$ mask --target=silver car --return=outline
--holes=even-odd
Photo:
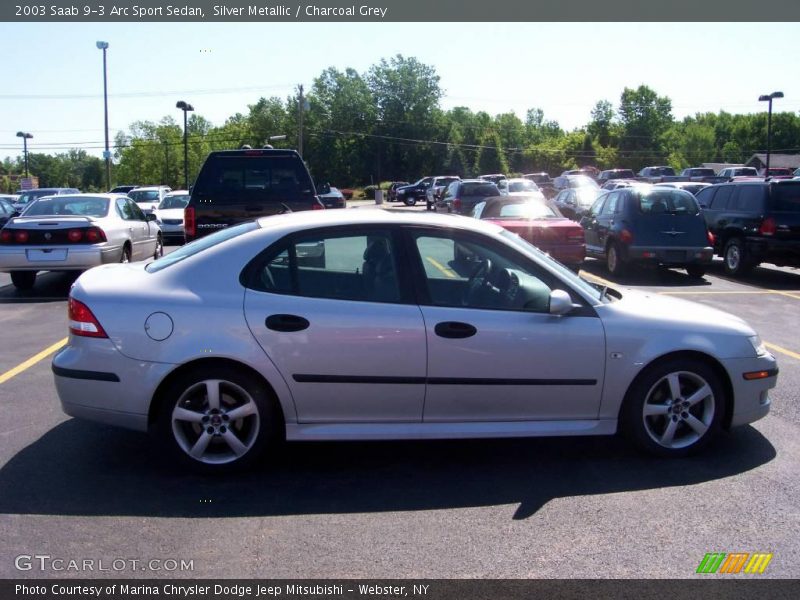
[[[165,241],[174,241],[182,244],[185,240],[184,215],[184,210],[189,201],[190,195],[188,191],[175,191],[167,194],[155,210],[152,211],[156,216]]]
[[[663,296],[601,288],[588,283],[519,237],[492,223],[454,216],[357,210],[349,211],[311,211],[267,217],[218,231],[147,265],[106,265],[83,274],[72,287],[69,302],[69,342],[52,360],[56,388],[66,414],[141,431],[153,430],[170,457],[209,472],[245,466],[280,439],[304,441],[610,435],[621,429],[640,447],[661,456],[682,456],[705,447],[721,429],[753,422],[767,415],[778,366],[757,335],[743,320],[712,308]],[[299,247],[325,246],[322,262],[303,263]]]
[[[116,194],[72,194],[38,198],[30,204],[23,215],[10,219],[0,232],[0,272],[9,272],[14,286],[20,289],[28,289],[34,286],[38,271],[79,271],[107,263],[128,262],[160,257],[163,253],[162,233],[153,216],[146,216],[129,197]]]

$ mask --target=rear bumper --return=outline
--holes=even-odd
[[[697,265],[709,265],[713,258],[713,248],[709,246],[705,247],[663,247],[629,246],[627,250],[627,260],[642,263],[660,264],[672,266]]]
[[[40,271],[85,270],[95,266],[119,261],[121,250],[119,246],[88,247],[90,248],[75,247],[21,246],[22,247],[4,246],[0,248],[0,272],[21,271]],[[40,254],[34,260],[31,251],[51,250],[54,254],[65,249],[67,254],[61,260],[46,260],[46,254]]]
[[[534,242],[532,243],[561,263],[568,265],[578,265],[582,264],[585,258],[586,254],[585,244],[572,244],[568,245],[564,244],[554,245],[538,245]]]

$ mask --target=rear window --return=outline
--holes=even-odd
[[[698,213],[699,209],[696,201],[690,193],[675,189],[664,189],[660,190],[653,190],[645,192],[633,192],[638,198],[639,211],[643,214],[684,214],[693,215]]]
[[[216,245],[254,230],[260,227],[256,221],[251,221],[220,230],[191,242],[145,266],[146,271],[154,273],[206,250]]]
[[[464,183],[460,192],[462,196],[467,196],[488,197],[499,196],[500,194],[497,186],[492,183]]]
[[[276,200],[303,196],[310,197],[314,195],[314,188],[305,166],[297,157],[287,156],[269,156],[261,155],[247,156],[237,155],[209,157],[199,175],[193,194],[200,196],[211,195],[220,200],[231,200],[256,198],[268,200],[271,196]]]
[[[538,191],[539,189],[538,185],[532,181],[528,180],[522,180],[520,181],[513,181],[509,182],[508,187],[508,192],[515,192]]]
[[[104,217],[108,215],[109,199],[100,197],[80,197],[55,196],[39,199],[25,211],[25,216],[73,216]]]
[[[139,191],[130,191],[127,195],[136,202],[147,202],[160,201],[159,192],[156,190],[149,191],[141,190]]]
[[[519,218],[526,219],[555,218],[559,217],[553,209],[545,204],[538,202],[526,202],[528,203],[506,204],[501,206],[499,212],[498,218],[505,219]]]
[[[776,211],[791,212],[800,212],[800,182],[796,183],[772,186],[771,198],[772,210]]]

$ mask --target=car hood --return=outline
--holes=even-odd
[[[627,322],[628,327],[641,327],[653,330],[662,330],[673,331],[677,334],[725,334],[749,337],[757,334],[743,319],[729,313],[698,303],[661,294],[630,289],[621,289],[622,299],[599,307],[599,313],[612,317],[620,317]],[[636,335],[644,335],[641,331]]]

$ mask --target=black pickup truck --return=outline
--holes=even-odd
[[[773,180],[769,181],[741,181],[710,186],[698,191],[696,198],[702,208],[707,226],[714,238],[715,253],[723,257],[725,273],[736,276],[741,275],[763,262],[784,266],[800,267],[800,180]]]

